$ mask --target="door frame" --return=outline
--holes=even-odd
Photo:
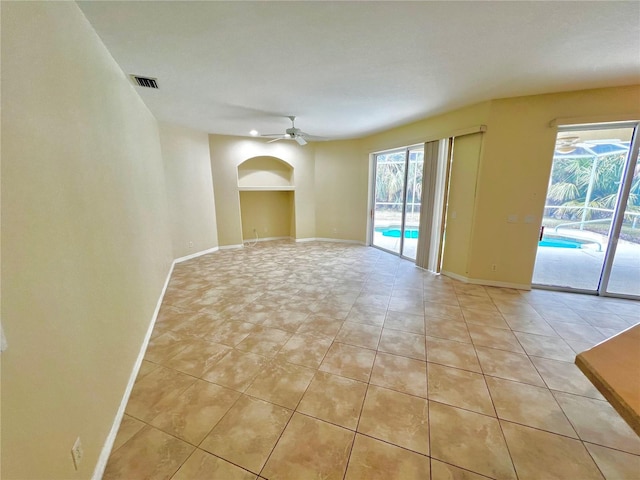
[[[620,128],[633,128],[631,142],[619,188],[608,237],[608,241],[598,282],[598,287],[594,290],[532,283],[532,288],[568,292],[638,300],[640,296],[607,291],[615,257],[616,251],[631,188],[635,169],[638,162],[638,154],[640,146],[640,120],[629,121],[576,124],[558,126],[556,134],[563,132],[593,130],[604,130]],[[549,172],[550,179],[553,172]]]
[[[410,151],[422,148],[424,153],[424,144],[415,144],[407,146],[376,152],[370,155],[370,168],[369,187],[370,191],[369,200],[369,211],[367,233],[367,244],[370,246],[399,257],[413,262],[417,259],[403,255],[406,216],[408,179],[410,156]],[[376,197],[376,189],[377,169],[378,165],[377,158],[380,155],[385,155],[404,152],[404,173],[402,193],[402,206],[400,230],[400,240],[399,251],[396,252],[374,244],[375,215]],[[424,181],[424,170],[423,172],[423,183]]]

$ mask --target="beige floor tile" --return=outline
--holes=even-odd
[[[235,347],[239,350],[253,353],[271,358],[275,356],[292,335],[292,333],[284,330],[262,326],[258,326],[243,340]]]
[[[357,434],[355,439],[348,466],[345,480],[387,480],[395,478],[405,480],[423,480],[430,477],[430,465],[429,458],[419,454],[363,435]]]
[[[388,311],[384,323],[384,327],[388,329],[400,330],[402,331],[424,335],[425,333],[425,323],[423,314],[415,315],[413,314]]]
[[[195,447],[150,426],[146,426],[139,432],[123,447],[114,452],[109,459],[103,476],[103,480],[137,479],[146,478],[164,480],[169,480],[193,451]]]
[[[352,430],[356,429],[367,388],[367,384],[354,380],[323,372],[317,372],[298,406],[297,411],[308,415]]]
[[[129,440],[145,426],[144,423],[130,416],[125,414],[123,417],[119,427],[117,435],[112,447],[112,452],[114,452],[123,445]]]
[[[622,480],[640,478],[640,456],[634,455],[627,453],[588,443],[584,443],[585,446],[601,471],[607,480]]]
[[[389,311],[418,315],[424,315],[424,303],[422,297],[409,298],[393,297],[392,295],[388,308]]]
[[[253,472],[259,473],[273,449],[291,416],[292,411],[270,403],[243,395],[213,429],[209,435],[201,442],[200,448]]]
[[[401,392],[425,398],[427,397],[427,375],[426,362],[405,357],[378,352],[374,364],[370,380],[371,384],[384,387]]]
[[[163,367],[160,367],[144,377],[135,383],[132,392],[125,410],[126,413],[144,422],[148,422],[154,418],[170,404],[183,392],[196,381],[196,378],[186,375],[174,370]]]
[[[458,342],[426,336],[426,346],[427,360],[430,362],[462,369],[475,372],[482,373],[475,349],[472,344]]]
[[[483,310],[494,313],[499,313],[497,308],[493,300],[489,297],[481,297],[473,295],[458,294],[458,300],[461,307],[466,308],[477,310]]]
[[[222,318],[216,318],[209,314],[199,313],[194,315],[186,320],[174,326],[171,330],[181,335],[190,337],[201,338],[211,334],[216,329],[223,324],[226,320]]]
[[[520,354],[488,348],[476,347],[478,358],[484,374],[497,377],[543,387],[546,386],[544,382],[531,362],[528,356]]]
[[[579,395],[601,400],[605,399],[574,363],[565,362],[537,357],[529,357],[549,388],[553,390]]]
[[[486,480],[488,477],[462,469],[434,459],[431,459],[431,480]]]
[[[525,353],[518,340],[511,331],[497,328],[470,324],[468,327],[470,335],[475,346],[479,346],[486,347],[518,353]]]
[[[381,335],[382,328],[374,326],[346,321],[342,326],[342,327],[335,339],[336,342],[338,342],[365,348],[376,349]]]
[[[510,327],[498,311],[492,311],[468,308],[463,307],[462,310],[465,321],[469,324],[480,325],[508,330]]]
[[[561,338],[537,335],[519,332],[515,332],[515,334],[528,355],[570,362],[575,361],[575,353],[569,345]]]
[[[159,367],[160,365],[149,361],[147,360],[143,360],[140,367],[136,380],[137,381]]]
[[[254,324],[246,322],[234,321],[230,320],[221,325],[213,332],[205,337],[205,340],[210,342],[222,344],[233,347],[238,344],[248,336],[257,326]]]
[[[408,357],[420,360],[426,360],[425,336],[396,330],[392,330],[384,328],[382,334],[378,348],[379,351]]]
[[[326,355],[319,369],[319,370],[365,382],[368,382],[375,358],[376,351],[339,343],[333,343]]]
[[[183,336],[172,331],[168,331],[151,339],[147,348],[144,359],[149,361],[161,364],[170,358],[176,355],[190,343],[191,338]]]
[[[266,327],[270,327],[291,332],[296,332],[299,327],[303,324],[308,317],[308,314],[295,311],[278,310],[264,321],[262,325]]]
[[[370,385],[368,389],[358,428],[358,432],[362,433],[425,455],[429,455],[429,434],[428,405],[427,400],[387,389]]]
[[[486,380],[499,418],[555,433],[576,438],[578,437],[562,410],[549,390],[544,388],[487,376]]]
[[[168,367],[196,377],[200,377],[231,350],[231,347],[202,340],[194,340],[176,355],[164,362],[164,365]]]
[[[316,371],[302,366],[289,363],[282,360],[275,360],[264,366],[246,391],[247,394],[278,405],[291,409],[295,409],[311,381]]]
[[[431,457],[496,479],[517,479],[509,454],[498,420],[487,416],[434,402],[429,402],[429,419],[431,434]]]
[[[461,386],[478,384],[482,372],[494,389],[501,416],[538,425],[536,430],[504,421],[542,441],[526,443],[536,478],[549,478],[566,471],[574,477],[593,474],[593,462],[586,461],[565,471],[568,465],[537,465],[553,448],[569,459],[579,442],[541,430],[558,411],[549,402],[549,392],[569,396],[564,405],[580,434],[599,445],[588,444],[591,454],[607,477],[628,479],[637,469],[637,456],[600,445],[633,450],[638,439],[620,433],[619,420],[605,401],[584,405],[592,397],[603,399],[572,363],[575,353],[591,347],[598,339],[635,322],[636,302],[621,303],[572,294],[536,290],[529,292],[467,284],[418,270],[410,263],[377,250],[353,245],[322,243],[264,242],[251,249],[218,252],[176,265],[127,412],[135,410],[149,422],[160,423],[175,436],[194,428],[211,429],[213,409],[223,406],[206,402],[205,390],[231,388],[242,392],[254,382],[262,397],[300,388],[264,369],[273,365],[267,357],[306,371],[304,366],[333,372],[317,372],[298,405],[299,412],[329,423],[330,430],[356,429],[369,381],[387,386],[370,385],[371,401],[377,390],[417,402],[426,401],[405,391],[419,395],[427,378],[423,373],[425,340],[431,393],[444,396],[433,403],[432,453],[436,452],[438,439],[447,438],[446,448],[455,451],[450,460],[431,458],[431,480],[478,480],[481,473],[500,478],[500,474],[481,469],[467,458],[490,450],[484,461],[509,478],[510,474],[502,462],[501,449],[485,445],[473,428],[495,432],[495,419],[465,410],[484,397],[468,386],[462,399],[453,400]],[[216,426],[218,447],[240,458],[254,458],[252,473],[228,462],[239,462],[195,451],[174,478],[209,478],[212,472],[225,478],[254,478],[268,458],[292,413],[272,403],[242,395],[251,408],[245,411],[232,407]],[[411,459],[427,458],[397,445],[429,429],[412,430],[422,419],[407,419],[412,409],[403,407],[374,424],[369,413],[362,413],[372,428],[387,429],[399,438],[396,445],[359,434],[347,478],[410,477],[415,470]],[[387,335],[375,353],[376,345],[357,341],[343,332],[341,341],[369,345],[372,350],[333,341],[346,320],[360,331],[396,331],[409,337]],[[113,454],[121,456],[147,428],[135,417],[125,414]],[[293,446],[284,446],[281,455],[298,459],[277,471],[283,476],[300,471],[311,478],[317,473]],[[457,434],[456,421],[439,425],[440,410],[460,411],[473,434]],[[512,348],[515,337],[532,359],[522,354],[480,346],[478,328],[504,331],[483,338],[499,348]],[[396,461],[396,454],[409,457],[401,463],[402,473],[384,475],[385,469]],[[525,460],[519,457],[520,480],[529,478]],[[151,471],[163,468],[154,463],[159,454],[150,446]],[[199,375],[215,383],[207,388],[203,381],[192,384]],[[151,429],[161,437],[181,444],[179,439]],[[283,412],[279,427],[269,423]],[[274,327],[289,336],[270,335]],[[549,405],[541,421],[539,407]],[[467,324],[475,331],[474,348]],[[144,468],[146,458],[135,459]],[[255,378],[263,374],[261,387]],[[324,459],[317,468],[322,473]]]
[[[244,391],[258,374],[268,361],[266,357],[233,349],[213,366],[213,367],[203,374],[202,379],[239,391]]]
[[[197,449],[181,467],[171,480],[207,480],[211,479],[232,480],[256,480],[257,476],[222,459],[209,454],[201,450]]]
[[[342,480],[345,472],[354,436],[354,432],[325,422],[296,413],[287,426],[263,470],[262,475],[270,480],[322,478],[324,480]]]
[[[437,303],[425,297],[424,308],[424,312],[425,316],[437,317],[462,322],[464,321],[464,317],[461,308],[457,306]]]
[[[555,480],[579,479],[584,480],[602,480],[603,478],[598,469],[581,442],[577,440],[508,422],[501,421],[504,434],[520,480],[536,479]]]
[[[640,438],[619,415],[608,402],[578,396],[565,393],[554,392],[555,397],[582,440],[635,454],[640,456]]]
[[[346,318],[346,321],[355,323],[359,323],[382,327],[385,319],[386,309],[378,309],[360,306],[361,305],[356,305],[351,310]]]
[[[433,317],[428,314],[425,317],[425,327],[426,335],[434,337],[446,339],[459,342],[471,344],[472,343],[467,325],[464,321],[460,321],[447,318]]]
[[[362,308],[368,308],[386,310],[388,307],[390,299],[390,294],[376,294],[362,293],[357,299],[353,305]]]
[[[341,328],[344,321],[344,319],[338,318],[328,317],[321,315],[310,315],[305,322],[300,325],[295,333],[302,333],[320,336],[325,336],[333,340]]]
[[[495,416],[495,411],[486,385],[484,375],[441,365],[428,363],[428,399],[488,415]]]
[[[509,315],[505,315],[505,320],[509,326],[514,331],[549,336],[557,336],[556,332],[543,318],[537,319],[525,318],[515,315],[507,314]]]
[[[437,303],[441,304],[455,307],[459,307],[459,302],[455,293],[450,293],[446,290],[440,291],[440,289],[435,289],[430,286],[425,288],[425,293],[424,300],[433,303]]]
[[[200,380],[198,380],[164,409],[165,410],[150,422],[153,426],[194,445],[198,445],[215,425],[226,413],[240,396],[239,392]]]
[[[282,359],[290,363],[300,365],[311,368],[317,369],[320,365],[332,343],[330,338],[316,336],[308,334],[294,334],[282,348],[278,354],[278,359]]]

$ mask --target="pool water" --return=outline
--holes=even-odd
[[[559,236],[544,235],[541,241],[539,241],[539,246],[546,247],[562,248],[577,249],[581,249],[583,245],[596,243],[594,241],[571,237]]]
[[[401,232],[399,228],[388,228],[382,230],[382,235],[388,237],[396,238],[400,238]],[[416,229],[405,229],[405,233],[404,237],[406,238],[417,239],[419,235],[419,231]]]

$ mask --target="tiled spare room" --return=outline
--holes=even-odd
[[[369,247],[337,243],[260,242],[251,248],[215,252],[176,265],[103,478],[107,479],[404,479],[638,479],[640,474],[640,439],[575,366],[575,354],[637,323],[637,302],[539,290],[523,291],[466,284],[426,272],[407,261]]]

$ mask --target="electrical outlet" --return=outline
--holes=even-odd
[[[496,264],[492,264],[491,267],[491,271],[496,272],[497,270],[497,266]]]
[[[188,244],[189,249],[192,249],[193,247],[193,241],[189,241]]]
[[[78,470],[80,464],[83,457],[83,448],[81,442],[80,437],[78,437],[75,442],[71,450],[72,459],[73,461],[75,470]]]

